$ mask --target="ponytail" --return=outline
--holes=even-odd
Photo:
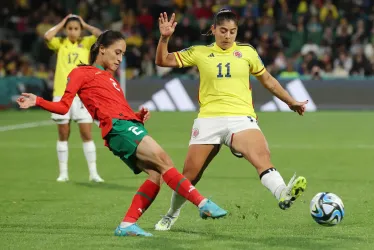
[[[89,55],[89,65],[93,65],[96,60],[97,56],[99,52],[99,47],[100,47],[98,39],[91,47]]]

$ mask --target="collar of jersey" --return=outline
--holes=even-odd
[[[217,51],[222,52],[220,53],[231,52],[236,48],[236,42],[234,42],[232,47],[231,47],[228,49],[224,50],[221,48],[215,43],[214,44],[213,48]]]
[[[105,70],[104,67],[101,66],[97,64],[94,64],[93,66],[99,69],[104,71]]]

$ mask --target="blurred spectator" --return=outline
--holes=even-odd
[[[317,79],[322,76],[339,76],[353,75],[366,76],[374,74],[374,9],[370,0],[301,0],[297,1],[283,0],[143,0],[136,1],[124,0],[83,0],[45,1],[17,0],[11,3],[4,1],[6,9],[0,15],[3,20],[0,29],[0,76],[9,75],[33,75],[45,79],[51,79],[55,57],[45,46],[42,35],[55,23],[68,13],[74,13],[86,18],[88,22],[103,29],[119,30],[125,35],[127,43],[126,60],[128,70],[126,72],[127,77],[150,76],[169,76],[173,74],[182,74],[189,78],[198,76],[196,68],[171,70],[154,66],[155,46],[159,40],[158,17],[161,12],[167,12],[169,16],[175,11],[178,25],[174,34],[170,41],[170,51],[178,50],[197,44],[210,44],[213,40],[213,36],[203,36],[210,28],[215,13],[222,8],[230,8],[238,15],[239,25],[237,41],[249,43],[257,49],[269,71],[273,73],[290,72],[291,68],[300,74],[304,74]]]

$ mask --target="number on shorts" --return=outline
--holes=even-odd
[[[68,63],[71,64],[71,63],[75,64],[76,60],[78,59],[78,55],[80,54],[77,53],[69,53],[68,56]]]
[[[145,131],[141,130],[138,130],[139,128],[135,126],[132,126],[128,128],[128,131],[130,131],[134,133],[135,135],[139,135]]]

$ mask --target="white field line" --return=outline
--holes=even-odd
[[[11,125],[4,126],[0,126],[0,132],[4,132],[9,131],[23,129],[33,128],[35,127],[46,126],[54,124],[54,122],[50,120],[46,120],[48,121],[43,121],[27,123]]]
[[[270,144],[270,149],[274,148],[275,149],[305,150],[313,150],[317,149],[323,150],[346,149],[374,149],[374,144],[317,144],[294,144]],[[51,120],[42,121],[27,123],[11,125],[4,126],[0,126],[0,132],[12,131],[13,130],[25,129],[56,124]],[[0,148],[46,148],[55,147],[55,144],[29,143],[25,141],[21,142],[0,142]],[[162,147],[166,149],[188,149],[188,140],[185,144],[181,143],[171,144],[161,144]],[[80,148],[83,146],[80,144],[69,144],[69,148]],[[105,148],[100,142],[96,142],[98,148]]]
[[[269,149],[273,149],[298,150],[344,150],[342,149],[351,150],[363,150],[361,149],[374,150],[374,144],[350,144],[344,145],[340,144],[332,145],[334,144],[329,145],[323,144],[324,145],[310,144],[272,144]],[[38,149],[55,148],[55,142],[53,141],[46,143],[39,143],[23,141],[16,141],[0,142],[0,148],[16,148],[20,149],[21,148]],[[188,146],[188,142],[185,144],[160,144],[165,149],[186,149],[187,151]],[[83,144],[70,143],[69,146],[70,149],[81,149]],[[99,140],[101,141],[96,141],[96,148],[107,148],[103,145],[103,141]]]

